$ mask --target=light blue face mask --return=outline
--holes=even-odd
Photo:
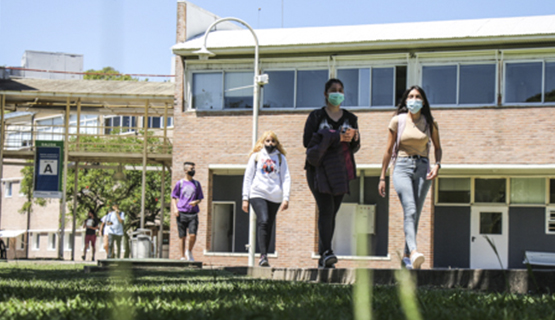
[[[419,112],[423,106],[423,104],[422,100],[414,99],[410,99],[412,100],[407,100],[406,103],[407,109],[413,114],[415,114]]]
[[[333,105],[336,106],[340,105],[344,100],[344,94],[338,92],[328,93],[328,102]]]

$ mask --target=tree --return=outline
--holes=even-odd
[[[118,71],[111,67],[106,67],[101,70],[97,70],[91,69],[87,70],[86,73],[98,73],[96,74],[84,74],[84,80],[106,80],[129,81],[137,81],[139,80],[128,75],[123,75]]]

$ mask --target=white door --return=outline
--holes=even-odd
[[[332,249],[336,255],[347,256],[355,255],[355,244],[356,236],[354,230],[354,218],[356,211],[357,203],[342,203],[336,217],[336,221],[333,239],[332,240]]]
[[[232,252],[233,244],[234,216],[234,203],[221,203],[213,202],[213,213],[212,236],[212,252]]]
[[[471,211],[470,256],[470,267],[473,269],[502,269],[508,267],[508,206],[472,206]],[[487,241],[489,237],[491,244]],[[495,249],[492,247],[492,243]]]

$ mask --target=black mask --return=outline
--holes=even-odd
[[[276,146],[272,145],[266,145],[265,148],[268,154],[272,153],[275,150]]]
[[[187,172],[188,175],[192,177],[195,175],[195,170],[189,170],[191,171]]]

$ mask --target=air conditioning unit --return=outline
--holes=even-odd
[[[357,205],[355,215],[355,227],[356,233],[361,234],[375,234],[375,225],[376,205],[369,205],[366,204],[362,205]]]

